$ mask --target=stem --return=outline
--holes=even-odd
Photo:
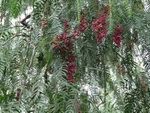
[[[35,54],[36,50],[35,52],[36,48],[34,45],[31,58],[29,65],[29,69],[30,69],[33,63],[33,61]]]
[[[102,65],[103,67],[102,66],[103,72],[103,78],[104,92],[104,108],[106,108],[106,100],[107,88],[106,90],[107,86],[107,79],[106,75],[107,77],[106,73],[106,69],[105,56],[105,52],[105,50],[106,52],[105,47],[102,48],[102,52],[103,54],[104,53],[103,55],[102,53]]]
[[[112,2],[113,1],[109,0],[109,31],[111,32],[113,30],[112,25],[113,21],[112,20]]]
[[[132,15],[131,2],[130,4],[129,0],[126,0],[125,2],[125,6],[126,5],[129,18],[132,16]]]
[[[77,0],[77,7],[78,17],[78,21],[80,21],[80,11],[81,7],[80,4],[80,0]]]

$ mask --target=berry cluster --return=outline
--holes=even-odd
[[[66,59],[67,67],[66,65],[67,75],[67,81],[71,83],[74,83],[75,82],[74,78],[74,74],[76,71],[77,66],[76,65],[76,58],[74,54],[69,54]]]
[[[80,34],[84,32],[85,32],[88,27],[88,21],[87,20],[83,15],[80,20],[80,24],[79,25],[73,32],[73,34],[72,34],[75,39],[77,39]]]
[[[70,36],[69,36],[67,32],[69,27],[70,27],[68,21],[64,21],[64,32],[56,37],[55,41],[53,41],[54,46],[53,49],[57,50],[65,61],[66,63],[66,69],[67,73],[66,71],[67,76],[66,78],[69,83],[73,83],[75,82],[74,75],[76,71],[77,68],[76,63],[76,58],[73,52],[74,50],[73,46],[74,44],[75,39],[77,39],[77,37],[87,29],[88,25],[88,23],[85,17],[82,17],[80,21],[80,23],[78,27],[73,32]]]
[[[104,9],[102,13],[99,17],[99,18],[96,19],[92,21],[92,26],[91,24],[92,29],[96,34],[97,37],[96,38],[97,42],[100,43],[101,43],[106,36],[108,31],[107,28],[108,24],[107,20],[108,14],[108,9]]]
[[[116,47],[120,47],[121,45],[122,35],[121,37],[123,30],[123,29],[121,25],[117,25],[115,29],[113,37],[113,41],[116,46]]]
[[[74,78],[74,74],[75,74],[77,68],[76,64],[76,60],[73,50],[74,52],[74,43],[77,38],[78,40],[78,38],[81,34],[82,33],[86,31],[89,25],[89,24],[85,16],[81,16],[81,19],[79,24],[76,28],[72,33],[69,33],[70,26],[68,22],[68,21],[65,20],[64,23],[64,32],[56,37],[54,42],[52,43],[54,44],[53,49],[57,50],[66,63],[66,72],[67,76],[66,78],[68,82],[73,83],[75,82]],[[109,13],[109,7],[104,7],[103,11],[102,11],[100,16],[96,19],[92,21],[92,25],[91,26],[93,31],[96,33],[97,37],[96,36],[97,43],[101,43],[105,38],[107,36],[108,30],[107,31],[108,24],[107,20]],[[114,35],[113,36],[113,40],[114,44],[118,47],[120,47],[121,43],[121,35],[123,31],[121,25],[118,25],[115,29]]]
[[[75,39],[79,38],[77,37],[80,36],[81,32],[80,33],[79,29],[76,29],[74,30],[72,36],[73,34],[74,39]]]
[[[80,32],[84,32],[87,28],[88,27],[88,23],[87,19],[83,16],[82,15],[79,26],[79,30]]]
[[[70,26],[68,21],[66,20],[64,20],[64,32],[68,32],[66,31],[68,30]]]
[[[69,38],[67,35],[68,34],[64,32],[64,33],[61,34],[57,36],[53,42],[53,49],[60,53],[62,54],[60,55],[62,55],[72,50],[73,48],[73,43]]]

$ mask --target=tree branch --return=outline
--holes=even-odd
[[[20,23],[24,26],[29,29],[30,27],[26,21],[28,19],[31,17],[31,14],[30,14],[26,16]]]

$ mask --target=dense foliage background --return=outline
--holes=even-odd
[[[0,86],[0,112],[3,113],[150,113],[150,7],[150,0],[65,0],[1,0],[0,13]]]

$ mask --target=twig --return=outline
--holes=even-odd
[[[29,65],[29,69],[30,69],[33,63],[33,60],[35,55],[35,51],[36,47],[34,45],[33,48],[31,59]]]
[[[29,35],[21,34],[17,34],[19,33],[16,34],[12,37],[2,44],[2,46],[3,46],[10,41],[16,37],[22,36],[25,37],[31,37]]]

